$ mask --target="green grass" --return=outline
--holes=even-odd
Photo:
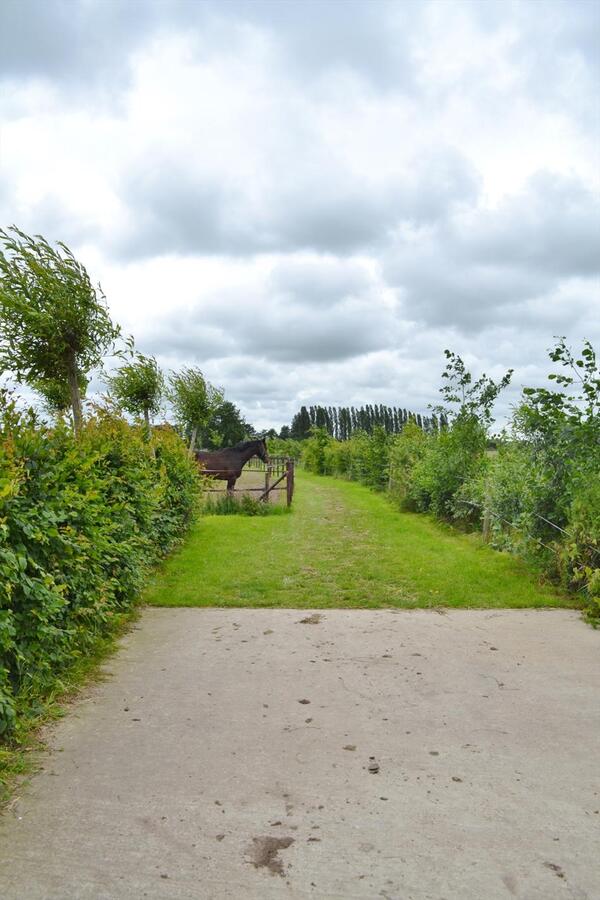
[[[258,517],[234,516],[203,516],[194,527],[184,545],[157,571],[143,598],[149,604],[160,606],[233,606],[318,608],[337,607],[537,607],[572,606],[576,603],[550,586],[539,584],[536,576],[517,558],[489,549],[477,535],[464,535],[421,515],[398,512],[385,497],[357,484],[298,472],[294,505],[289,515]]]

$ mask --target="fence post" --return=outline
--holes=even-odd
[[[268,494],[270,486],[270,480],[272,467],[270,463],[265,467],[265,486],[266,502],[269,503],[269,496]]]
[[[294,487],[294,462],[291,458],[286,461],[286,470],[287,474],[286,485],[287,507],[291,506],[292,501],[293,497]]]

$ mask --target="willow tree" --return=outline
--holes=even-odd
[[[200,369],[184,367],[181,371],[172,374],[169,381],[168,397],[173,406],[177,420],[184,433],[190,436],[190,454],[194,450],[198,433],[205,430],[218,407],[223,401],[223,392],[212,385],[204,377]]]
[[[135,416],[143,416],[148,431],[150,435],[151,416],[158,414],[164,390],[164,379],[161,371],[154,357],[148,357],[136,352],[132,361],[119,368],[114,375],[108,377],[107,381],[111,392],[124,410]]]
[[[53,246],[40,235],[30,236],[13,226],[7,231],[0,229],[0,367],[13,373],[18,382],[26,382],[43,393],[45,388],[55,394],[57,384],[64,385],[70,399],[75,433],[79,432],[83,420],[81,387],[91,369],[99,365],[119,334],[119,329],[111,322],[102,288],[93,286],[85,267],[77,261],[68,247],[60,242]]]

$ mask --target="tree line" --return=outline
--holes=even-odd
[[[375,428],[381,428],[389,435],[400,434],[405,425],[411,421],[424,431],[435,431],[447,424],[444,412],[440,414],[422,415],[403,408],[374,404],[367,404],[358,408],[342,406],[304,406],[293,416],[291,427],[283,426],[279,437],[300,440],[309,438],[314,428],[323,428],[330,437],[337,440],[346,441],[359,432],[372,434]]]

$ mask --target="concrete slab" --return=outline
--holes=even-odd
[[[600,636],[569,611],[343,611],[148,609],[109,666],[114,677],[95,687],[54,730],[44,767],[0,821],[0,896],[6,900],[83,900],[235,898],[397,898],[403,900],[491,900],[514,897],[535,900],[600,898]]]

